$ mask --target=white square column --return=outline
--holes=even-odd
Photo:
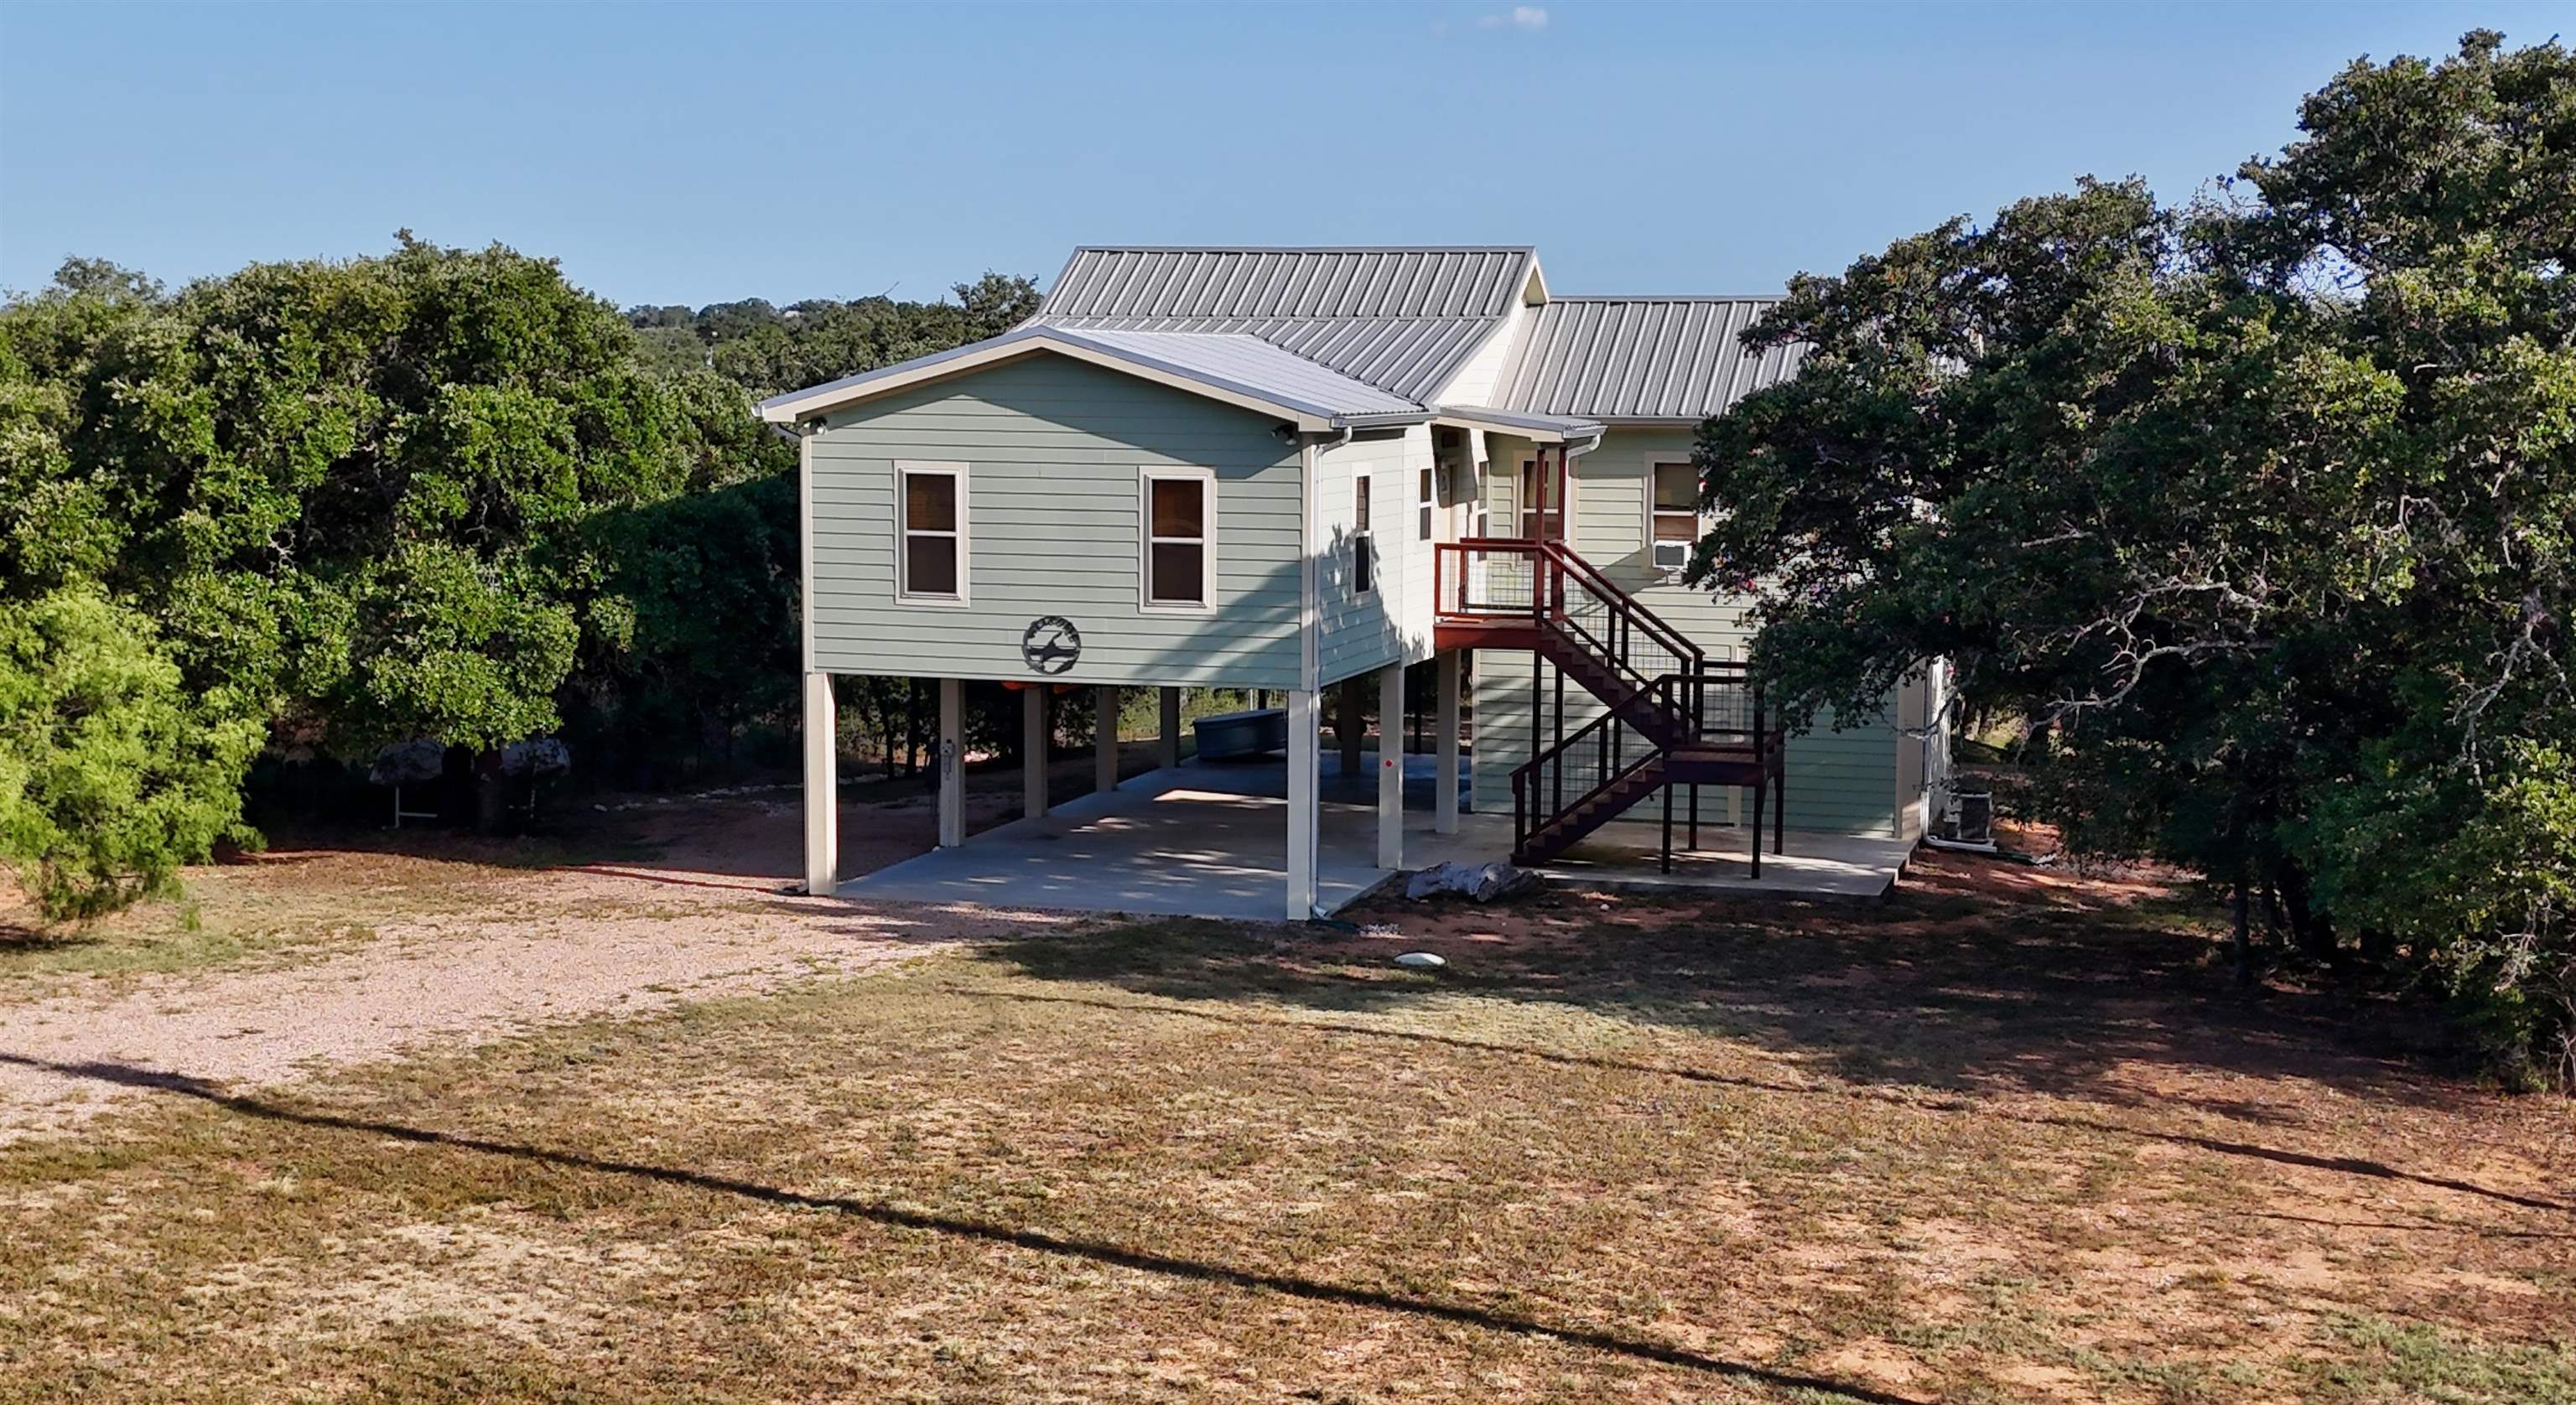
[[[1363,678],[1351,677],[1338,684],[1338,708],[1335,729],[1340,761],[1339,780],[1345,786],[1354,785],[1359,778],[1365,733]]]
[[[1118,730],[1121,690],[1116,685],[1101,685],[1095,689],[1095,791],[1102,793],[1115,791],[1119,780],[1120,750]]]
[[[938,679],[938,732],[935,759],[938,788],[938,846],[946,849],[961,846],[965,838],[964,811],[963,713],[962,680],[952,678]]]
[[[1023,689],[1024,814],[1030,818],[1042,817],[1049,809],[1048,774],[1050,729],[1048,721],[1049,703],[1046,685],[1032,683]]]
[[[1175,768],[1181,763],[1182,689],[1175,687],[1160,688],[1160,727],[1158,741],[1157,764],[1163,768]]]
[[[1404,708],[1404,664],[1392,662],[1378,671],[1379,715],[1377,822],[1377,867],[1388,869],[1403,868]]]
[[[837,710],[831,675],[811,670],[803,675],[803,738],[804,862],[806,890],[814,896],[831,896],[837,887]]]
[[[1286,693],[1287,753],[1287,843],[1285,915],[1292,922],[1312,919],[1318,896],[1317,864],[1319,833],[1318,779],[1319,741],[1315,691],[1291,690]]]
[[[1435,819],[1435,832],[1446,836],[1459,832],[1460,765],[1460,703],[1463,657],[1459,650],[1442,651],[1437,657]]]

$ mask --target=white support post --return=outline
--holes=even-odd
[[[1160,691],[1160,725],[1157,760],[1159,767],[1176,768],[1181,762],[1182,712],[1182,689],[1175,687],[1162,687]]]
[[[830,897],[837,887],[837,715],[831,675],[811,670],[804,674],[803,700],[805,880],[808,894]]]
[[[1116,685],[1100,685],[1095,690],[1095,791],[1102,793],[1114,792],[1119,782],[1120,749],[1118,729],[1121,692]]]
[[[1030,818],[1042,817],[1048,810],[1049,699],[1045,685],[1032,683],[1023,690],[1024,814]]]
[[[1460,704],[1462,657],[1458,650],[1450,650],[1437,655],[1435,811],[1435,832],[1446,836],[1459,832],[1460,762]]]
[[[1363,682],[1358,676],[1343,680],[1338,686],[1338,708],[1335,729],[1340,762],[1339,779],[1343,786],[1355,785],[1361,768],[1365,727],[1363,700]]]
[[[1312,919],[1317,900],[1318,796],[1319,739],[1314,690],[1291,690],[1286,693],[1288,759],[1287,766],[1287,845],[1285,915],[1291,922]]]
[[[1401,662],[1385,665],[1378,673],[1379,715],[1377,810],[1377,866],[1386,870],[1403,868],[1404,708],[1404,666]]]
[[[938,679],[938,735],[936,758],[938,786],[938,845],[946,849],[961,846],[965,838],[962,681],[954,678]]]

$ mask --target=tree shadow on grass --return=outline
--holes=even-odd
[[[1638,1362],[1676,1367],[1717,1377],[1883,1405],[1918,1405],[1912,1398],[1858,1385],[1717,1358],[1685,1348],[1601,1329],[1563,1326],[1504,1312],[1373,1288],[1343,1285],[1274,1270],[1210,1262],[959,1215],[907,1208],[856,1197],[819,1195],[676,1166],[627,1161],[307,1109],[232,1093],[207,1079],[113,1062],[66,1063],[0,1052],[0,1063],[191,1098],[237,1115],[325,1131],[340,1131],[673,1185],[789,1208],[836,1213],[891,1228],[929,1232],[1124,1269],[1551,1340]]]
[[[2368,1159],[2297,1152],[2215,1137],[2133,1126],[2088,1116],[2020,1113],[1979,1106],[1962,1099],[1909,1096],[1897,1091],[1830,1083],[1808,1084],[1702,1070],[1684,1065],[1562,1051],[1505,1042],[1292,1015],[1268,1015],[1203,1006],[1152,1004],[1128,1000],[951,985],[941,989],[973,998],[1202,1019],[1248,1028],[1271,1026],[1433,1046],[1576,1067],[1625,1072],[1709,1085],[1797,1096],[1883,1102],[1889,1106],[1939,1113],[1975,1113],[1995,1120],[2139,1139],[2288,1166],[2405,1182],[2464,1193],[2529,1209],[2576,1213],[2576,1204],[2493,1189],[2455,1178],[2410,1172]],[[2532,1232],[2431,1224],[2390,1224],[2367,1227],[2472,1233],[2483,1237],[2576,1239],[2576,1232]]]
[[[1170,920],[1077,937],[1047,936],[992,944],[977,955],[999,974],[1106,986],[1188,1005],[1267,1006],[1319,1014],[1377,1015],[1456,995],[1578,1009],[1772,1051],[1847,1087],[1906,1095],[2036,1093],[2164,1113],[2183,1109],[2279,1129],[2306,1124],[2299,1111],[2223,1093],[2141,1088],[2141,1066],[2322,1083],[2348,1094],[2430,1107],[2458,1095],[2389,1047],[2385,1008],[2364,1022],[2351,1002],[2283,987],[2238,991],[2219,946],[2173,895],[2138,885],[2060,880],[2025,886],[2011,867],[1943,858],[1879,905],[1656,898],[1557,890],[1500,911],[1380,904],[1364,915],[1395,930],[1255,929]],[[1450,964],[1433,975],[1395,968],[1389,958],[1410,948],[1439,952]],[[2284,1153],[2272,1159],[2307,1165],[2335,1161]]]

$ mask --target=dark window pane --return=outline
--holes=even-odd
[[[1364,594],[1373,590],[1373,575],[1374,561],[1373,536],[1358,536],[1354,542],[1354,592]]]
[[[1154,543],[1149,550],[1148,600],[1152,602],[1205,604],[1204,575],[1205,547],[1184,543]]]
[[[1654,521],[1656,539],[1670,541],[1694,541],[1697,536],[1695,515],[1658,513]]]
[[[956,477],[946,474],[917,473],[906,475],[906,527],[912,530],[956,531]]]
[[[1660,464],[1655,467],[1654,504],[1657,510],[1695,511],[1697,506],[1697,482],[1692,466],[1688,464]]]
[[[1204,483],[1194,479],[1157,479],[1151,481],[1151,535],[1158,537],[1204,538]]]
[[[1371,479],[1362,476],[1356,480],[1356,507],[1355,518],[1357,529],[1364,532],[1371,528]]]
[[[906,559],[906,588],[911,594],[953,595],[958,593],[957,566],[957,539],[947,536],[907,536],[905,543]]]

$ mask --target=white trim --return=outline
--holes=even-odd
[[[759,407],[762,418],[773,423],[787,423],[827,413],[920,384],[962,375],[997,363],[1049,351],[1210,398],[1293,421],[1301,431],[1318,432],[1332,429],[1334,417],[1313,407],[1290,404],[1170,370],[1138,358],[1117,355],[1091,345],[1044,333],[1029,335],[1007,334],[990,344],[924,360],[923,364],[862,378],[857,384],[831,384],[794,397],[766,401]]]
[[[1201,467],[1144,465],[1139,467],[1139,504],[1137,577],[1139,608],[1142,613],[1195,615],[1212,613],[1216,609],[1218,481],[1213,470]],[[1151,488],[1156,480],[1197,481],[1202,485],[1201,514],[1202,581],[1200,602],[1160,601],[1151,598],[1151,548],[1153,544]]]
[[[1378,549],[1378,530],[1375,525],[1377,498],[1372,480],[1376,473],[1375,468],[1355,468],[1352,473],[1350,571],[1351,599],[1356,600],[1383,594],[1379,578],[1384,564],[1383,555]],[[1364,587],[1360,580],[1360,542],[1364,537],[1368,541],[1368,579]],[[1360,513],[1363,485],[1367,486],[1370,519],[1363,524]]]
[[[1523,439],[1534,444],[1598,443],[1607,428],[1605,422],[1580,417],[1575,424],[1561,428],[1537,424],[1526,418],[1504,415],[1485,415],[1469,409],[1444,404],[1436,406],[1430,423],[1439,427],[1452,427]]]
[[[808,431],[799,437],[799,508],[801,665],[804,672],[814,671],[816,657],[815,628],[813,466],[811,447],[814,435],[822,431],[819,424],[806,427]]]
[[[900,604],[944,608],[971,608],[971,554],[969,465],[963,461],[897,460],[893,461],[896,527],[894,572],[896,601]],[[924,529],[923,535],[952,535],[955,541],[957,590],[951,595],[913,591],[908,578],[908,538],[913,534],[908,522],[908,476],[950,475],[955,481],[956,530],[949,534]]]
[[[1313,440],[1302,440],[1300,447],[1299,635],[1300,639],[1299,689],[1311,693],[1319,688],[1319,592],[1318,543],[1322,536],[1318,484],[1320,455]]]

